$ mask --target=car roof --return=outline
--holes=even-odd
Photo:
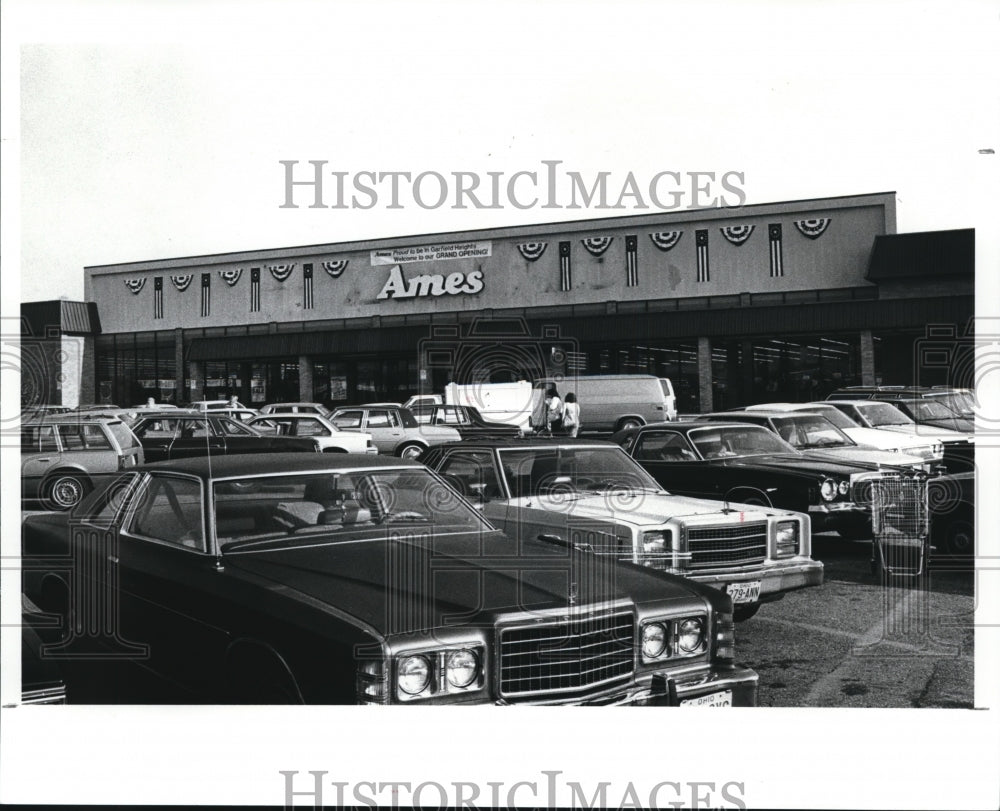
[[[456,441],[437,444],[432,448],[446,448],[455,447],[466,448],[473,447],[510,448],[551,447],[568,445],[584,447],[619,447],[616,443],[606,440],[576,438],[564,436],[518,437],[512,436],[492,436],[480,438],[472,438]]]
[[[316,454],[300,452],[280,453],[241,454],[214,456],[202,456],[144,465],[141,469],[186,473],[206,478],[219,479],[251,474],[280,474],[350,468],[357,469],[400,467],[423,468],[420,463],[407,460],[398,457],[363,454]]]
[[[103,423],[112,423],[123,422],[118,415],[106,413],[92,413],[63,412],[59,413],[48,413],[34,416],[21,422],[25,426],[46,424]]]

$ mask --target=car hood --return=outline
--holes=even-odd
[[[923,458],[907,454],[874,448],[867,448],[846,446],[831,448],[802,448],[803,452],[813,458],[838,461],[855,462],[874,465],[902,467],[921,467],[926,463]]]
[[[726,458],[714,461],[725,466],[745,467],[768,471],[800,474],[814,477],[818,475],[848,477],[854,474],[878,470],[878,465],[861,462],[851,462],[815,457],[804,453],[800,455],[786,455],[778,454],[766,456],[757,456]]]
[[[552,610],[612,601],[670,603],[702,606],[703,589],[683,579],[626,564],[616,564],[607,558],[533,541],[516,544],[498,532],[442,535],[429,540],[420,527],[411,533],[393,528],[350,541],[331,542],[330,538],[233,550],[222,557],[226,569],[268,579],[276,590],[292,591],[353,615],[385,635],[460,623],[491,623],[501,614]]]
[[[886,450],[896,448],[902,449],[924,447],[931,442],[920,437],[912,437],[897,431],[890,431],[861,427],[847,428],[842,429],[849,437],[860,445],[867,445],[872,447]]]
[[[926,443],[949,442],[966,442],[972,440],[973,435],[950,430],[945,428],[938,428],[925,424],[912,424],[884,426],[878,430],[887,430],[916,437]]]
[[[758,506],[750,507],[741,513],[733,511],[723,512],[727,505],[721,501],[638,491],[631,494],[620,490],[588,494],[526,497],[510,500],[511,507],[531,507],[564,514],[571,519],[581,518],[603,520],[613,519],[617,522],[640,526],[659,525],[671,519],[684,519],[685,523],[735,524],[744,521],[765,520],[768,515],[789,514],[788,511],[764,509]]]

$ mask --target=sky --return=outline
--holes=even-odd
[[[526,208],[387,207],[384,195],[372,209],[286,208],[283,161],[325,161],[329,172],[490,173],[541,172],[545,160],[590,178],[601,172],[647,179],[661,172],[738,173],[747,204],[895,190],[898,232],[976,227],[978,314],[998,315],[1000,94],[998,2],[576,2],[490,3],[86,1],[2,2],[2,209],[0,286],[4,319],[16,318],[18,301],[83,297],[83,267],[92,265],[647,212]],[[24,798],[46,791],[113,801],[281,802],[277,768],[364,770],[363,752],[342,743],[345,729],[385,752],[389,767],[367,779],[393,779],[440,751],[475,775],[485,750],[496,775],[518,774],[528,726],[532,749],[561,729],[557,750],[538,767],[607,762],[584,743],[600,723],[634,747],[653,746],[650,726],[673,728],[658,716],[559,716],[560,722],[489,717],[489,739],[480,751],[464,742],[484,734],[482,717],[415,714],[406,724],[347,713],[312,713],[289,726],[287,716],[133,709],[115,712],[82,709],[60,732],[78,746],[79,761],[66,774],[91,793],[51,785],[33,764],[30,725],[5,722],[6,790]],[[757,806],[796,801],[810,785],[824,787],[816,803],[849,804],[851,794],[891,805],[899,787],[842,778],[882,753],[884,725],[870,716],[772,711],[719,723],[725,737],[713,744],[703,725],[685,732],[725,751],[719,776],[745,776]],[[666,767],[643,749],[636,770],[696,780],[707,768],[672,738]],[[787,772],[829,738],[851,742],[836,755],[841,774],[824,781],[810,769],[790,777]],[[189,761],[175,752],[197,730],[199,747],[228,748],[226,733],[243,733],[242,759]],[[947,732],[972,743],[989,738],[982,715],[947,717]],[[977,795],[972,762],[955,774],[955,805],[976,805]],[[926,763],[926,741],[893,740],[894,758]],[[751,773],[732,755],[733,744],[756,750]],[[758,757],[773,745],[788,766]],[[119,766],[107,780],[99,764],[111,756]],[[3,488],[8,516],[16,512],[15,494]],[[977,644],[977,667],[989,657]]]

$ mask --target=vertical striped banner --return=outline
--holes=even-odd
[[[201,316],[206,317],[210,315],[211,273],[201,273]]]
[[[303,309],[313,309],[313,265],[307,262],[303,267],[304,290]]]
[[[696,234],[697,268],[697,282],[709,282],[709,233],[707,229],[697,229]]]
[[[769,224],[768,228],[770,251],[770,277],[780,277],[784,276],[783,260],[782,253],[782,227],[779,222],[778,224]]]
[[[251,289],[250,312],[256,312],[260,311],[260,288],[261,268],[251,268]]]
[[[163,319],[163,277],[154,277],[154,319]]]
[[[560,291],[570,291],[572,286],[571,271],[571,260],[570,256],[571,242],[567,241],[559,242],[560,280]]]
[[[637,236],[633,235],[626,235],[626,282],[628,287],[638,286],[637,240]]]

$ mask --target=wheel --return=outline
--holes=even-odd
[[[423,452],[424,448],[423,446],[417,443],[406,443],[397,449],[397,455],[402,458],[407,459],[415,459]]]
[[[972,523],[964,520],[957,520],[948,525],[945,537],[944,550],[949,554],[955,556],[971,557],[974,551],[974,529]]]
[[[619,422],[616,431],[620,431],[632,429],[640,427],[643,423],[637,418],[625,418]]]
[[[44,490],[44,499],[49,507],[58,510],[69,510],[77,505],[91,489],[89,481],[83,475],[70,473],[61,473],[53,476],[47,484]]]
[[[734,620],[738,622],[747,620],[756,615],[762,603],[756,602],[754,603],[734,605]]]

